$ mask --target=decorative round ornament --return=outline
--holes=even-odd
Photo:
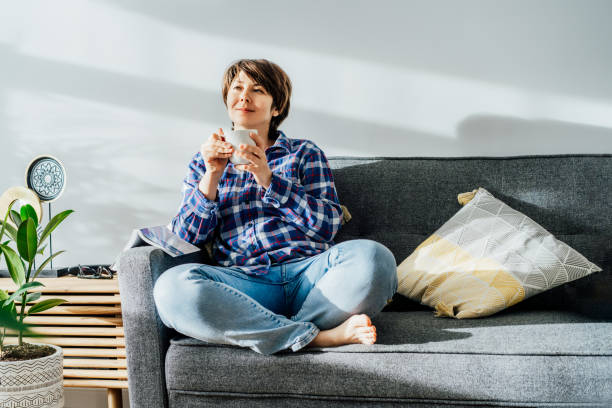
[[[30,204],[34,209],[38,217],[38,221],[42,220],[43,212],[42,204],[38,196],[34,191],[22,186],[8,188],[0,197],[0,216],[4,219],[10,203],[18,199],[20,202],[14,204],[12,209],[19,212],[20,205]],[[8,216],[7,220],[12,226],[16,226]]]
[[[52,202],[58,199],[64,191],[66,179],[66,173],[64,167],[60,161],[54,157],[50,156],[38,156],[29,163],[26,172],[26,185],[37,194],[42,202]]]

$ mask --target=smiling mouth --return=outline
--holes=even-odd
[[[238,109],[239,111],[248,112],[253,112],[252,110],[244,109],[245,108],[242,108]]]

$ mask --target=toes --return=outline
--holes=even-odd
[[[372,324],[370,319],[368,315],[364,314],[360,314],[358,315],[354,315],[353,318],[353,323],[357,326],[371,326]]]
[[[366,327],[362,327],[357,330],[357,337],[359,341],[360,342],[364,344],[373,344],[376,342],[377,336],[376,330],[374,326],[370,326]]]
[[[376,330],[375,326],[369,326],[365,327],[361,327],[357,329],[358,333],[364,335],[376,334]]]
[[[371,333],[373,334],[368,334],[360,336],[361,343],[366,344],[373,344],[375,343],[377,338],[376,333]]]

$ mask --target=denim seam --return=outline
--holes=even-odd
[[[340,257],[340,253],[343,249],[343,247],[341,246],[335,246],[336,248],[336,252],[337,254],[333,262],[333,265],[336,266]]]
[[[296,340],[291,347],[292,351],[296,352],[311,342],[317,336],[320,331],[313,323],[309,323],[314,327],[311,330]],[[308,326],[310,324],[304,323]]]

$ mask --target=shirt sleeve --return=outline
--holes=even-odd
[[[199,190],[198,185],[205,173],[206,169],[199,151],[193,158],[189,165],[189,170],[183,181],[182,192],[182,201],[178,213],[171,221],[171,227],[172,231],[185,240],[195,245],[206,241],[213,231],[217,224],[219,208],[218,193],[215,201],[210,200]]]
[[[317,148],[307,153],[300,163],[299,173],[301,184],[275,173],[272,174],[271,185],[266,189],[262,198],[263,202],[277,209],[282,215],[285,220],[300,229],[308,236],[319,241],[329,242],[333,240],[341,225],[342,212],[333,180],[333,176],[324,152]]]

